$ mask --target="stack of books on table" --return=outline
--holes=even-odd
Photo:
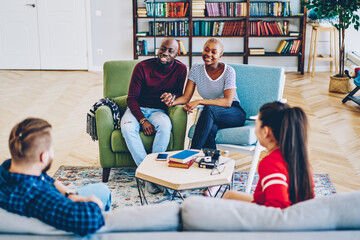
[[[168,164],[169,167],[188,168],[195,162],[196,158],[202,154],[201,151],[195,150],[184,150],[182,151],[171,156],[170,156]]]
[[[249,54],[252,55],[264,55],[265,53],[265,52],[264,48],[249,48]]]
[[[205,17],[205,0],[192,0],[192,16],[195,17]]]

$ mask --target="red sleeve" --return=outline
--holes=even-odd
[[[127,102],[128,106],[132,113],[139,122],[144,116],[140,108],[140,106],[138,102],[139,97],[141,93],[141,89],[144,79],[144,73],[143,66],[139,62],[135,67],[132,76],[130,84],[128,93]]]
[[[268,159],[259,165],[259,182],[263,197],[263,205],[268,206],[274,207],[285,208],[291,205],[291,202],[289,198],[288,185],[289,184],[288,173],[286,165],[285,166],[282,159],[271,158],[273,159]]]

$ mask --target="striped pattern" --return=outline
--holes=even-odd
[[[220,77],[215,80],[211,79],[207,73],[205,69],[205,64],[204,63],[200,64],[195,64],[190,70],[188,78],[196,84],[197,90],[200,95],[203,99],[216,99],[224,97],[224,91],[228,89],[237,89],[235,81],[236,78],[235,71],[230,65],[225,65],[225,69]],[[237,94],[235,94],[234,100],[239,101]]]
[[[265,191],[266,188],[272,185],[279,184],[283,185],[287,187],[288,187],[287,181],[287,177],[283,174],[279,173],[276,173],[268,175],[267,176],[263,178],[261,182],[262,190],[263,191]]]

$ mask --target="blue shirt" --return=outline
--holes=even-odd
[[[29,217],[34,217],[56,228],[78,234],[83,236],[94,232],[104,225],[104,219],[100,208],[95,202],[74,202],[59,192],[53,184],[55,180],[44,173],[39,176],[27,175],[9,172],[11,161],[10,159],[4,162],[0,167],[0,207],[10,212]]]

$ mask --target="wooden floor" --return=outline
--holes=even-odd
[[[102,97],[102,73],[79,71],[11,71],[1,70],[0,75],[0,93],[1,99],[0,110],[1,114],[0,123],[0,163],[10,157],[8,149],[8,139],[9,133],[14,124],[29,116],[45,118],[53,125],[53,134],[55,141],[55,160],[49,173],[53,174],[60,165],[99,166],[99,159],[97,142],[93,142],[85,131],[86,114],[94,102]],[[284,95],[290,105],[302,107],[308,115],[310,122],[309,150],[312,168],[314,173],[329,173],[338,192],[348,192],[360,189],[360,107],[352,102],[341,104],[343,94],[328,93],[329,73],[316,73],[314,78],[309,74],[301,75],[297,73],[287,73]],[[238,170],[248,170],[250,157],[231,153],[230,156],[236,160]]]

